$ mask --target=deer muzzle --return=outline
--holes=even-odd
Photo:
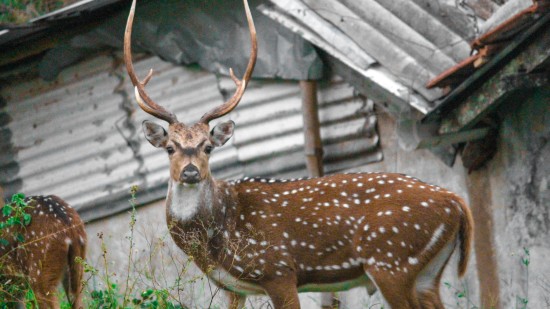
[[[182,183],[193,184],[200,182],[200,174],[198,169],[195,165],[191,164],[188,164],[188,165],[184,167],[180,175],[180,180]]]

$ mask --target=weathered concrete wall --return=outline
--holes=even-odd
[[[186,272],[182,270],[187,263],[184,256],[174,245],[166,230],[163,201],[148,206],[139,208],[134,236],[135,247],[134,256],[139,262],[135,264],[138,281],[145,286],[168,287],[176,293],[176,289],[171,288],[178,272],[184,275],[182,281],[187,283],[181,292],[181,299],[193,307],[204,308],[209,306],[212,296],[214,296],[214,304],[221,304],[225,299],[214,285],[208,282],[193,265],[189,266]],[[385,158],[383,162],[372,164],[355,169],[353,171],[384,171],[405,173],[451,190],[466,198],[463,168],[459,161],[453,169],[446,166],[429,152],[424,150],[412,152],[402,152],[397,144],[396,124],[390,117],[381,114],[378,126]],[[104,263],[101,256],[101,242],[96,235],[101,232],[109,254],[110,269],[116,271],[119,282],[124,282],[129,250],[129,214],[123,214],[101,221],[90,223],[87,228],[89,234],[90,246],[88,258],[90,263],[103,267]],[[442,285],[441,289],[445,304],[452,308],[459,300],[454,294],[459,290],[463,290],[465,286],[471,291],[477,290],[473,255],[465,280],[459,282],[456,278],[456,259],[453,255],[442,281],[450,284],[452,289]],[[365,289],[359,288],[339,294],[343,308],[380,308],[380,301],[376,294],[369,299]],[[320,308],[320,294],[308,293],[300,296],[302,308]],[[267,308],[267,297],[255,297],[249,307],[253,303],[255,308]],[[475,292],[471,303],[478,304]],[[464,305],[468,301],[463,298],[459,302]],[[179,270],[174,272],[175,267]]]
[[[528,308],[546,308],[550,306],[550,264],[548,260],[550,253],[550,191],[549,187],[550,175],[550,106],[549,101],[550,91],[535,92],[530,95],[519,96],[508,104],[501,112],[502,120],[497,154],[488,166],[491,182],[498,261],[500,277],[502,308],[522,308],[520,298],[528,299]],[[529,251],[530,263],[527,267],[522,261],[526,256],[525,249]]]

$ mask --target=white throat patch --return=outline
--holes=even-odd
[[[200,204],[201,193],[203,185],[202,184],[192,185],[185,185],[174,183],[170,181],[168,190],[171,197],[171,204],[167,205],[172,216],[181,220],[188,220],[197,214]]]

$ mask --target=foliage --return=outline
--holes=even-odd
[[[137,214],[135,207],[136,203],[137,186],[132,186],[131,191],[131,197],[129,201],[132,207],[130,225],[130,235],[126,237],[130,244],[130,249],[128,255],[128,275],[125,281],[125,288],[121,289],[120,285],[114,282],[113,275],[108,268],[109,262],[107,247],[104,242],[102,232],[98,236],[102,243],[101,247],[103,260],[102,272],[81,258],[77,258],[76,262],[82,265],[87,278],[83,283],[88,288],[84,290],[83,300],[86,308],[97,309],[114,309],[139,308],[158,309],[162,308],[173,309],[184,309],[182,305],[172,302],[173,298],[167,289],[159,289],[149,288],[144,291],[136,291],[130,275],[131,267],[135,262],[132,254],[134,243],[134,231]],[[12,196],[10,203],[5,205],[1,208],[2,214],[0,224],[0,245],[10,245],[9,240],[14,240],[18,242],[25,242],[24,235],[19,231],[31,223],[32,217],[27,210],[32,207],[25,202],[25,195],[19,193]],[[5,276],[1,275],[6,272],[0,259],[0,309],[15,308],[15,300],[23,302],[27,308],[38,308],[34,292],[30,289],[26,276]],[[58,297],[61,309],[70,309],[71,305],[67,299],[65,293],[60,289]],[[89,284],[90,280],[99,280],[104,288],[98,289],[90,288]],[[9,257],[7,255],[0,258]]]
[[[135,226],[137,221],[136,200],[136,195],[139,188],[136,186],[132,186],[130,191],[131,197],[129,201],[131,207],[129,227],[130,232],[126,239],[129,243],[129,250],[127,254],[128,266],[126,273],[124,288],[122,290],[120,285],[114,282],[114,273],[111,273],[109,266],[109,259],[107,247],[104,241],[104,236],[101,232],[97,235],[101,241],[102,259],[102,270],[101,272],[96,268],[82,260],[76,261],[84,265],[84,270],[89,276],[85,283],[88,288],[84,300],[87,308],[98,309],[140,308],[155,309],[165,308],[170,309],[184,309],[182,305],[172,302],[173,298],[167,289],[161,289],[149,288],[143,291],[136,291],[135,284],[135,278],[132,278],[130,274],[135,270],[134,243]],[[90,280],[99,281],[104,288],[100,289],[90,287]]]
[[[8,246],[10,243],[7,236],[12,236],[16,241],[20,242],[24,242],[24,236],[17,229],[14,235],[10,235],[9,230],[19,227],[24,227],[29,225],[31,221],[31,215],[26,212],[27,209],[30,208],[25,201],[25,196],[20,193],[12,196],[11,203],[5,205],[2,209],[2,219],[0,222],[0,245],[4,246]]]
[[[529,290],[529,274],[530,256],[530,252],[528,248],[523,248],[523,255],[521,258],[521,263],[525,268],[526,286],[525,290],[527,294]],[[521,309],[527,309],[528,301],[528,296],[524,297],[516,296],[516,308]]]
[[[22,24],[33,18],[35,18],[46,13],[53,11],[68,5],[77,1],[78,0],[0,0],[0,24]]]
[[[27,211],[31,207],[26,203],[24,194],[19,193],[12,196],[11,202],[3,206],[1,210],[2,213],[0,223],[0,245],[7,249],[0,257],[0,274],[4,274],[7,267],[4,265],[3,260],[9,258],[10,247],[15,247],[17,243],[21,243],[26,240],[20,230],[31,223],[31,216]],[[13,301],[17,299],[24,299],[26,303],[31,304],[37,302],[33,292],[28,289],[28,282],[26,277],[17,275],[8,276],[4,275],[0,275],[0,309],[13,307]],[[10,238],[16,243],[10,243]]]

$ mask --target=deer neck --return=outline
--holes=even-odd
[[[223,222],[219,221],[224,219],[228,201],[232,200],[234,188],[225,182],[216,180],[210,177],[195,185],[185,185],[170,181],[169,184],[167,198],[167,214],[172,220],[184,225],[200,223],[202,226],[206,223],[209,225],[214,224],[219,227],[223,226]]]
[[[227,218],[234,215],[235,209],[234,204],[235,188],[226,182],[208,179],[194,186],[186,186],[170,181],[168,191],[166,208],[167,222],[172,236],[178,246],[184,250],[186,254],[194,256],[199,267],[205,271],[210,264],[219,257],[221,247],[223,242],[222,237],[222,231],[226,229],[228,224],[232,225]]]

